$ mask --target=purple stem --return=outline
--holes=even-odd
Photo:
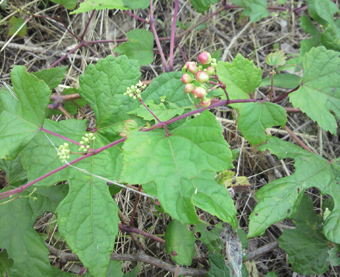
[[[79,146],[80,146],[82,145],[78,142],[66,137],[56,133],[52,131],[50,131],[42,127],[41,126],[40,130],[47,133],[60,138],[70,142]],[[90,148],[89,149],[90,151],[94,151],[94,149]]]
[[[165,58],[157,33],[155,28],[153,14],[153,0],[150,0],[150,23],[151,27],[156,43],[159,50],[162,61],[166,72],[168,72],[170,71]]]
[[[124,11],[131,16],[132,16],[141,21],[147,24],[148,24],[150,23],[145,20],[141,18],[126,10]]]
[[[174,52],[175,38],[176,25],[178,9],[178,0],[175,0],[175,4],[174,15],[172,27],[171,33],[170,50],[170,70],[172,71],[174,70],[173,63],[173,56]]]
[[[81,42],[80,44],[75,47],[75,48],[68,52],[69,53],[65,55],[60,58],[48,67],[48,69],[53,67],[57,65],[57,64],[63,60],[70,54],[71,54],[83,46],[84,46],[84,42]]]
[[[165,244],[165,241],[162,239],[154,235],[152,235],[144,231],[137,229],[133,227],[129,227],[121,224],[119,222],[119,229],[123,231],[136,233],[152,239],[159,242],[163,244]]]
[[[91,21],[94,14],[95,10],[93,10],[87,23],[83,32],[81,36],[81,40],[83,40],[88,28],[89,24]]]
[[[149,107],[147,107],[147,106],[141,98],[139,98],[139,100],[142,104],[152,115],[159,123],[162,123],[162,121],[151,111]]]
[[[180,47],[178,42],[176,41],[175,40],[176,47],[178,47],[184,58],[187,63],[189,60],[184,52],[181,47]]]
[[[12,195],[19,193],[23,191],[34,184],[54,174],[55,173],[60,171],[70,165],[66,164],[48,173],[25,185],[19,187],[15,189],[1,193],[0,194],[1,195],[0,200],[9,196]],[[125,138],[120,139],[105,146],[94,150],[89,152],[88,154],[78,158],[68,164],[72,165],[82,160],[99,153],[109,148],[126,140],[126,136]]]
[[[298,86],[292,90],[286,93],[279,97],[274,99],[272,102],[275,103],[279,101],[287,96],[291,93],[299,89],[300,85]]]
[[[142,131],[149,131],[158,128],[163,128],[170,124],[185,118],[204,111],[204,110],[226,105],[227,103],[231,104],[238,103],[260,102],[263,100],[245,99],[239,99],[237,100],[230,100],[228,103],[228,100],[222,100],[215,103],[206,108],[200,108],[164,122],[157,123],[150,128],[141,130]],[[27,188],[40,181],[69,166],[70,165],[66,164],[48,173],[25,185],[19,187],[15,189],[0,193],[0,200],[9,196],[19,193],[23,191]],[[69,163],[71,165],[72,165],[84,159],[97,154],[107,149],[120,143],[125,141],[128,138],[124,137],[125,138],[120,139],[100,148],[91,151],[87,154]],[[45,129],[41,128],[41,130],[49,133],[54,135],[54,133]],[[62,137],[59,134],[58,137]]]
[[[86,41],[87,44],[92,44],[105,43],[120,42],[125,42],[130,40],[128,39],[116,39],[114,40],[104,40],[90,41]]]

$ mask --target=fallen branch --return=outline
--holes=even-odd
[[[137,261],[147,263],[163,269],[168,271],[172,273],[176,273],[176,265],[172,265],[164,262],[160,260],[147,255],[142,251],[138,253],[134,254],[121,254],[111,253],[111,260],[132,261]],[[56,248],[46,243],[45,243],[51,254],[57,257],[61,262],[65,263],[69,261],[79,261],[78,255],[64,252],[64,251],[56,249]],[[177,271],[179,275],[190,276],[204,276],[207,274],[207,270],[190,268],[179,267]]]

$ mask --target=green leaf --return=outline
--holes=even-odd
[[[324,20],[329,23],[333,23],[334,22],[333,18],[333,14],[339,11],[338,6],[337,8],[336,4],[329,0],[319,0],[314,2],[315,6],[315,11],[317,14],[319,16]]]
[[[244,230],[238,228],[237,230],[240,241],[242,244],[242,249],[246,249],[248,246],[248,242],[247,235]]]
[[[176,115],[180,115],[183,114],[184,110],[183,108],[178,108],[175,104],[171,103],[169,103],[169,108],[168,110],[164,103],[156,104],[155,104],[153,100],[150,100],[145,103],[149,108],[157,117],[160,121],[166,121],[172,118]],[[148,121],[154,120],[156,123],[156,120],[152,114],[142,105],[141,106],[133,111],[132,111],[127,114],[134,114],[139,116]]]
[[[210,270],[207,274],[208,277],[217,277],[215,276],[224,277],[231,277],[230,272],[228,268],[225,264],[225,261],[223,255],[219,253],[213,254],[215,253],[210,252],[208,258],[210,266]]]
[[[0,169],[2,169],[6,174],[6,181],[8,185],[13,187],[17,187],[26,183],[27,183],[27,174],[23,167],[21,163],[21,159],[22,157],[20,153],[15,159],[11,161],[7,161],[3,159],[1,160],[0,161]]]
[[[329,245],[322,232],[322,218],[315,214],[313,202],[306,194],[304,194],[300,205],[296,213],[292,218],[294,223],[295,223],[296,229],[292,230],[284,230],[282,235],[279,239],[279,246],[287,252],[288,256],[288,261],[292,266],[293,271],[306,275],[317,274],[321,274],[327,271],[329,266],[328,260],[328,253]]]
[[[51,0],[51,2],[52,2],[62,5],[66,8],[70,10],[73,10],[75,8],[78,1],[76,0]]]
[[[330,262],[332,266],[339,266],[340,264],[340,259],[338,255],[339,255],[340,249],[340,245],[338,244],[336,245],[328,251],[329,257],[329,262]]]
[[[244,0],[233,0],[230,2],[234,3],[234,4],[239,6],[240,7],[246,6],[245,5]]]
[[[214,52],[211,56],[211,57],[216,59],[216,61],[220,61],[221,60],[222,52],[220,47],[219,49]]]
[[[273,271],[271,271],[267,273],[266,276],[267,277],[277,277],[276,273]]]
[[[265,0],[244,0],[244,5],[245,3],[246,8],[242,13],[243,16],[249,16],[251,21],[254,22],[255,22],[261,19],[262,18],[266,17],[269,15],[269,11],[267,9],[267,1]]]
[[[312,120],[317,121],[320,127],[326,131],[330,131],[332,134],[336,134],[337,124],[333,114],[332,115],[331,110],[337,118],[340,118],[340,62],[339,53],[331,50],[327,50],[323,47],[317,47],[306,53],[303,59],[303,66],[304,74],[302,78],[301,85],[299,89],[289,95],[290,101],[294,107],[298,107],[309,116]]]
[[[16,34],[22,37],[26,34],[27,29],[27,25],[25,24],[24,24],[24,20],[22,18],[14,16],[12,16],[9,20],[10,27],[8,31],[7,36],[12,36],[21,28],[19,32]],[[24,25],[22,28],[23,23]]]
[[[225,187],[220,185],[214,180],[215,176],[215,172],[202,171],[199,175],[192,179],[193,186],[196,187],[196,191],[193,197],[193,201],[194,205],[213,215],[217,217],[224,222],[228,222],[232,225],[234,229],[237,227],[236,213],[236,209],[234,205],[233,201]]]
[[[4,0],[4,2],[3,0],[0,6],[2,10],[5,10],[6,9],[7,1],[8,0]]]
[[[14,101],[13,95],[7,90],[1,90],[0,125],[0,138],[2,142],[2,146],[0,149],[0,158],[5,158],[11,160],[15,158],[19,153],[37,134],[44,121],[45,110],[49,102],[51,91],[45,83],[34,76],[26,72],[25,66],[15,66],[11,73],[11,78],[14,92],[20,101]],[[9,101],[10,103],[15,105],[8,106]]]
[[[0,276],[6,276],[5,273],[10,277],[10,270],[13,265],[13,261],[12,260],[8,258],[8,255],[6,249],[3,249],[0,253]]]
[[[99,60],[96,65],[91,64],[87,68],[84,74],[79,76],[79,93],[83,99],[87,101],[94,111],[96,119],[96,126],[98,133],[105,137],[112,142],[118,137],[123,128],[124,121],[132,117],[126,113],[139,107],[139,101],[133,99],[127,95],[123,95],[129,86],[136,85],[141,76],[139,64],[134,60],[130,60],[125,56],[120,56],[116,58],[112,56],[108,56],[104,59]]]
[[[82,13],[94,10],[114,9],[126,10],[129,8],[124,7],[122,0],[87,0],[87,2],[81,3],[78,9],[72,12],[69,13],[72,14]]]
[[[60,159],[57,155],[57,151],[50,141],[50,139],[57,148],[66,141],[65,140],[44,132],[40,132],[22,152],[23,154],[22,162],[24,167],[28,172],[27,176],[29,181],[33,181],[41,176],[50,172],[63,165]],[[45,129],[52,131],[75,141],[80,141],[82,136],[83,136],[87,127],[87,120],[79,120],[73,119],[57,122],[46,119],[44,126]],[[69,168],[66,168],[38,182],[36,185],[41,186],[49,186],[56,183],[67,180]],[[71,143],[69,143],[71,152],[79,152],[79,146]],[[69,161],[74,160],[80,156],[78,155],[71,154]]]
[[[106,182],[93,176],[93,174],[106,178],[110,180],[114,180],[117,174],[116,169],[118,166],[115,159],[120,153],[119,149],[113,147],[105,151],[81,161],[76,164],[77,168],[69,168],[68,182],[70,187],[68,195],[60,204],[57,209],[59,230],[62,236],[64,236],[72,251],[76,253],[82,262],[89,270],[92,275],[97,276],[104,276],[110,260],[110,253],[114,250],[115,238],[118,232],[118,208],[110,193]],[[91,148],[98,148],[107,144],[99,135],[91,144]],[[87,170],[87,175],[77,169]]]
[[[230,150],[229,146],[223,138],[221,126],[209,111],[204,111],[200,116],[181,125],[177,128],[170,132],[168,138],[163,130],[157,130],[146,132],[134,132],[125,142],[123,147],[124,163],[123,173],[120,180],[132,184],[145,184],[152,181],[156,182],[157,190],[157,195],[162,207],[167,212],[174,218],[184,223],[193,224],[198,222],[198,218],[195,211],[192,199],[195,189],[189,178],[194,177],[203,170],[217,171],[221,171],[232,167]],[[187,148],[187,152],[182,150]]]
[[[332,21],[333,19],[333,15],[334,13],[339,11],[339,10],[335,3],[334,3],[329,0],[307,0],[308,8],[309,13],[312,17],[315,20],[319,23],[324,25],[328,22]]]
[[[0,205],[0,248],[7,249],[8,257],[14,261],[10,274],[16,276],[50,276],[51,267],[48,255],[49,252],[43,241],[37,232],[32,228],[37,216],[41,216],[44,211],[53,212],[61,200],[65,197],[67,190],[67,185],[56,186],[48,188],[39,188],[28,198],[29,191],[22,192],[18,198],[5,204]],[[10,199],[1,199],[0,203],[4,203]],[[36,197],[35,202],[32,197]],[[5,190],[0,191],[4,192]]]
[[[286,112],[284,108],[276,104],[269,102],[257,102],[255,103],[243,103],[239,111],[238,123],[238,127],[242,134],[252,145],[256,145],[261,143],[267,140],[270,136],[265,133],[266,128],[280,125],[283,129],[286,123],[287,119]]]
[[[154,55],[153,50],[154,37],[151,32],[144,29],[135,29],[130,31],[126,34],[129,40],[129,41],[125,42],[114,50],[122,55],[126,55],[129,59],[133,59],[137,60],[140,66],[149,64],[153,62]]]
[[[210,9],[210,5],[213,4],[215,4],[219,2],[219,0],[190,0],[190,1],[192,5],[195,9],[197,11],[203,14],[206,11]]]
[[[222,248],[223,250],[225,247],[221,239],[220,235],[223,228],[222,225],[223,223],[221,222],[216,225],[212,227],[208,224],[204,222],[200,222],[195,225],[195,231],[197,234],[199,242],[200,241],[204,243],[207,247],[210,252],[220,252]]]
[[[321,36],[321,40],[323,45],[328,49],[337,50],[335,51],[340,51],[340,19],[337,19],[334,24],[329,24],[326,29],[324,33]]]
[[[283,50],[279,50],[269,54],[266,57],[266,63],[271,66],[282,66],[286,63],[286,59],[285,54]]]
[[[260,151],[268,150],[280,159],[289,158],[295,159],[295,173],[287,177],[282,178],[268,184],[263,187],[257,192],[256,197],[259,201],[254,210],[250,216],[250,224],[248,237],[251,237],[263,234],[267,227],[274,223],[293,216],[297,210],[303,196],[303,192],[308,188],[315,187],[319,189],[323,195],[329,194],[334,199],[334,207],[331,213],[324,223],[323,230],[326,237],[332,242],[339,243],[340,239],[338,235],[340,231],[340,194],[338,189],[340,180],[340,163],[339,159],[331,161],[325,159],[290,143],[281,141],[279,138],[272,137],[267,144],[259,147]]]
[[[274,77],[274,86],[277,87],[285,88],[290,89],[296,88],[300,83],[301,81],[301,77],[295,74],[281,73],[279,74],[275,74]],[[260,85],[260,87],[265,86],[271,86],[271,82],[270,77],[265,77],[267,78],[263,79]]]
[[[148,0],[123,0],[123,3],[125,7],[132,9],[145,9],[149,7],[150,3],[150,1]]]
[[[66,66],[62,67],[57,67],[48,69],[44,69],[40,71],[32,73],[35,76],[46,83],[51,90],[57,87],[62,81],[65,75],[66,71],[68,67]]]
[[[299,41],[301,45],[300,50],[300,55],[302,56],[313,48],[319,46],[321,42],[321,34],[320,32],[307,15],[302,15],[300,18],[300,25],[303,29],[305,31],[309,33],[312,37],[312,38]]]
[[[176,220],[172,220],[168,225],[166,229],[165,237],[165,241],[166,249],[167,253],[170,254],[172,259],[179,265],[185,265],[189,266],[191,265],[195,250],[194,246],[195,242],[195,238],[193,232],[189,231],[186,225]]]
[[[124,274],[124,277],[138,277],[138,275],[143,264],[144,263],[139,263],[133,270],[129,272]]]
[[[142,98],[145,102],[153,100],[155,104],[159,105],[161,102],[161,100],[165,95],[166,103],[165,103],[168,108],[167,103],[172,104],[178,108],[189,108],[193,106],[193,102],[191,100],[188,96],[188,94],[184,92],[184,85],[182,81],[181,82],[182,72],[176,72],[164,73],[155,78],[147,88],[142,94]]]
[[[222,82],[226,85],[228,93],[230,100],[241,99],[249,99],[249,94],[252,94],[257,87],[261,84],[262,77],[262,72],[261,68],[257,68],[254,64],[254,62],[244,58],[240,53],[233,59],[232,63],[224,62],[218,62],[217,69],[217,74]]]

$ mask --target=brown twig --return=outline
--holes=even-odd
[[[164,262],[160,260],[147,255],[142,251],[138,253],[134,254],[121,254],[111,253],[111,260],[134,261],[147,263],[163,269],[168,271],[172,273],[176,273],[176,265],[172,265]],[[65,263],[71,261],[79,261],[78,255],[68,253],[57,249],[49,244],[45,243],[51,254],[57,257],[61,262]],[[206,276],[207,272],[206,270],[200,269],[187,268],[179,267],[178,272],[179,275],[190,276]]]
[[[299,139],[296,134],[286,126],[285,125],[285,129],[291,136],[296,142],[298,142],[299,145],[306,150],[312,153],[314,153],[301,139],[300,141],[300,137]]]

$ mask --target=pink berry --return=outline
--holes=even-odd
[[[205,83],[209,81],[209,77],[207,73],[203,71],[200,71],[196,73],[195,77],[197,81],[201,83]]]
[[[207,94],[207,92],[206,88],[202,87],[196,87],[192,92],[195,98],[199,98],[200,99],[204,98]]]
[[[211,104],[211,99],[209,98],[203,98],[205,99],[201,99],[200,104],[203,108],[204,106],[205,108],[210,106]]]
[[[196,74],[198,71],[199,70],[198,67],[197,67],[195,62],[187,62],[186,65],[186,67],[189,71],[190,72],[193,74]]]
[[[191,82],[192,80],[192,79],[191,75],[190,75],[186,73],[184,74],[183,74],[181,79],[183,83],[187,84]]]
[[[212,76],[216,75],[216,69],[211,66],[209,66],[206,70],[209,75]]]
[[[186,93],[190,93],[194,90],[195,86],[194,84],[190,83],[189,83],[185,85],[185,91]]]
[[[198,55],[198,59],[201,64],[205,65],[211,62],[211,57],[210,53],[206,52],[203,52]]]

